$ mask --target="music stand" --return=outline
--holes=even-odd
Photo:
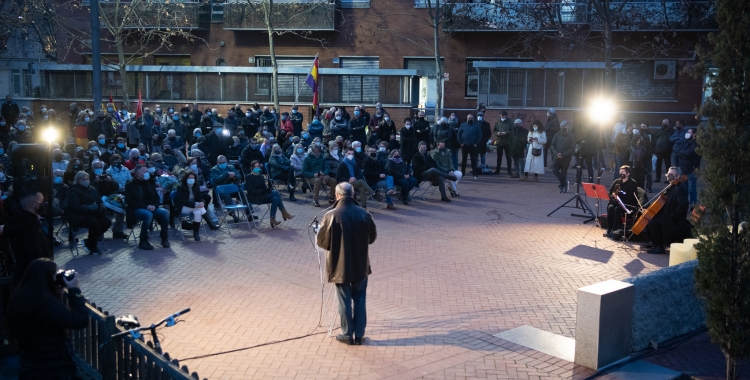
[[[593,221],[597,218],[593,211],[585,200],[580,194],[580,180],[576,184],[576,192],[573,197],[551,212],[546,216],[550,216],[563,207],[568,207],[582,210],[584,214],[576,214],[572,213],[571,216],[586,218],[583,224]],[[582,173],[581,156],[581,152],[583,151],[585,144],[581,143],[578,155],[578,161],[576,178],[581,178]],[[575,206],[566,206],[571,202],[575,200],[576,202]]]
[[[607,188],[603,185],[591,183],[582,183],[583,188],[587,198],[597,199],[596,206],[597,211],[596,218],[596,222],[601,228],[601,224],[598,219],[601,214],[600,209],[601,201],[609,201],[609,196]]]

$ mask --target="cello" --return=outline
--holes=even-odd
[[[676,185],[687,180],[687,175],[682,175],[681,177],[674,180],[650,201],[646,204],[650,204],[643,212],[641,216],[636,221],[631,229],[632,233],[638,235],[645,229],[648,224],[657,214],[667,202],[667,198],[664,194],[667,190]]]

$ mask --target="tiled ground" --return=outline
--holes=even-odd
[[[344,346],[324,334],[328,318],[317,329],[321,311],[321,287],[316,255],[307,226],[319,209],[303,202],[286,202],[289,211],[297,217],[272,230],[267,224],[258,229],[235,228],[231,237],[225,232],[210,232],[210,240],[197,243],[190,238],[183,243],[174,237],[172,250],[134,251],[134,246],[108,240],[108,251],[101,257],[72,256],[65,250],[57,256],[60,265],[81,272],[84,295],[115,315],[134,313],[145,324],[189,306],[193,310],[177,326],[162,330],[164,347],[173,357],[182,358],[240,348],[317,332],[306,338],[208,358],[181,362],[208,379],[305,379],[448,378],[565,379],[586,377],[594,372],[491,336],[501,331],[526,325],[574,338],[577,288],[607,279],[620,279],[666,266],[669,257],[648,255],[602,238],[601,231],[570,216],[571,209],[564,209],[549,217],[545,215],[573,195],[558,194],[554,178],[548,173],[538,182],[520,183],[504,175],[467,179],[460,184],[461,197],[448,204],[440,202],[438,193],[393,211],[371,205],[380,235],[370,251],[373,272],[368,286],[368,346]]]

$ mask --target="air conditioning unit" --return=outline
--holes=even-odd
[[[255,63],[255,57],[249,57],[248,62],[252,64]]]
[[[654,61],[654,67],[653,80],[676,80],[676,61]]]

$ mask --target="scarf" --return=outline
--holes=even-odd
[[[350,175],[350,177],[355,177],[355,173],[354,168],[355,162],[354,160],[344,159],[343,162],[347,167],[349,171]]]

